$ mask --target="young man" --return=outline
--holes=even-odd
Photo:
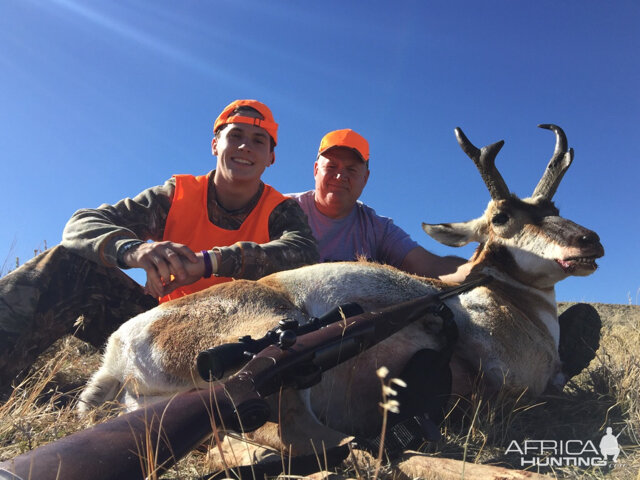
[[[268,107],[254,100],[237,100],[226,107],[215,121],[212,154],[218,157],[217,169],[203,176],[176,175],[161,185],[145,190],[132,199],[127,198],[115,204],[80,210],[73,215],[64,230],[62,245],[45,252],[0,280],[0,384],[5,383],[27,366],[46,348],[62,335],[78,329],[77,336],[98,346],[124,321],[162,301],[180,297],[232,278],[256,279],[273,272],[317,262],[318,255],[315,241],[298,204],[262,182],[261,175],[274,161],[274,148],[277,142],[277,126]],[[115,268],[144,268],[148,277],[144,291],[120,270]]]
[[[422,248],[389,218],[377,215],[375,211],[358,200],[369,178],[369,146],[367,140],[351,129],[331,131],[322,138],[314,168],[315,190],[290,195],[300,204],[306,214],[310,226],[318,242],[321,261],[354,260],[359,257],[391,265],[411,273],[457,281],[463,280],[469,267],[461,257],[439,257]]]

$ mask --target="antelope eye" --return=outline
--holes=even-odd
[[[495,225],[501,225],[505,224],[509,220],[509,216],[505,213],[497,213],[497,214],[493,216],[491,222]]]

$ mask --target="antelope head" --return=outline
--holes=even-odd
[[[440,243],[451,246],[463,246],[470,242],[478,242],[479,246],[472,259],[476,263],[495,271],[504,273],[525,284],[540,288],[548,288],[569,275],[584,276],[591,274],[597,267],[595,260],[604,255],[604,250],[596,233],[569,220],[561,217],[552,199],[564,174],[573,161],[573,149],[568,149],[566,136],[559,126],[545,124],[538,126],[553,131],[556,136],[556,146],[550,162],[531,197],[520,199],[511,193],[495,165],[495,158],[505,142],[503,141],[478,149],[469,141],[460,128],[455,129],[457,140],[463,150],[475,163],[491,195],[491,199],[483,215],[476,219],[461,223],[423,224],[424,231]]]

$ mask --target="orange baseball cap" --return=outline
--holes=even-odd
[[[213,129],[214,133],[223,125],[234,123],[244,123],[258,126],[266,130],[277,145],[277,133],[278,125],[274,120],[271,110],[264,104],[256,100],[248,100],[237,100],[228,105],[222,112],[215,121]],[[260,113],[263,117],[263,119],[256,118],[239,115],[233,115],[233,111],[242,106],[251,107]]]
[[[368,162],[369,158],[369,145],[366,139],[356,132],[350,129],[343,129],[341,130],[336,130],[328,133],[322,138],[318,153],[319,156],[328,150],[335,147],[342,147],[349,148],[355,151],[364,162]]]

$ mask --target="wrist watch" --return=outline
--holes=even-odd
[[[138,240],[132,240],[127,242],[120,246],[117,252],[117,262],[119,267],[125,269],[131,268],[124,262],[124,256],[126,252],[135,247],[145,242]]]

